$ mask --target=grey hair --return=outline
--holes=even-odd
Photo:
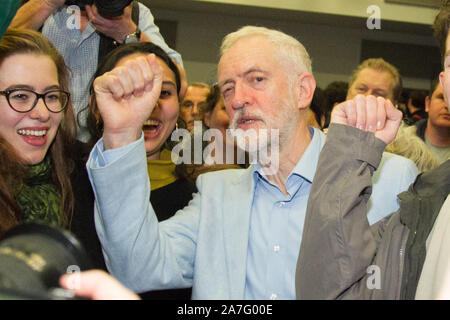
[[[301,73],[307,72],[308,73],[312,73],[311,59],[304,46],[295,38],[280,31],[263,27],[251,26],[244,26],[238,30],[227,35],[223,40],[220,49],[220,56],[223,56],[227,50],[237,42],[237,41],[246,37],[257,36],[261,36],[266,37],[268,41],[277,46],[280,50],[280,55],[282,55],[293,63],[296,72]]]
[[[434,155],[422,139],[417,136],[415,126],[406,126],[403,122],[399,129],[395,140],[386,147],[385,151],[405,157],[413,161],[416,165],[420,172],[425,172],[437,167],[439,165]]]

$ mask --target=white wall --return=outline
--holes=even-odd
[[[189,82],[200,81],[211,83],[216,82],[216,66],[218,59],[218,51],[222,38],[228,33],[236,30],[242,25],[260,25],[279,29],[297,38],[306,47],[313,61],[313,72],[319,86],[324,87],[331,81],[340,80],[347,81],[353,69],[359,64],[362,39],[379,40],[424,45],[435,45],[435,41],[430,34],[426,35],[418,35],[409,33],[391,32],[383,30],[383,20],[380,30],[368,30],[363,20],[360,27],[344,27],[322,24],[304,24],[300,21],[289,19],[285,21],[254,17],[249,17],[209,12],[200,12],[161,8],[151,8],[154,16],[158,19],[178,21],[176,50],[182,54]],[[427,89],[430,81],[422,79],[411,79],[405,78],[404,87]]]
[[[294,11],[298,11],[311,12],[325,14],[342,15],[356,17],[365,17],[369,7],[376,6],[378,7],[383,19],[387,20],[423,24],[431,24],[437,12],[433,5],[427,6],[417,6],[394,3],[388,3],[384,0],[291,0],[200,0],[194,0],[194,3],[211,3],[265,8],[280,9]],[[437,2],[428,0],[428,2]]]

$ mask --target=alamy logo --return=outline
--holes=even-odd
[[[379,266],[375,265],[371,265],[367,268],[366,272],[371,275],[367,278],[367,280],[366,284],[368,289],[381,289],[381,271]]]
[[[76,265],[71,265],[67,267],[66,273],[68,274],[72,274],[72,275],[69,279],[67,288],[74,291],[80,289],[81,285],[80,273],[81,271],[80,267]]]
[[[71,30],[77,29],[78,30],[80,29],[81,19],[81,11],[79,7],[75,5],[72,5],[67,7],[67,13],[70,14],[70,15],[66,22],[66,27]]]
[[[381,29],[381,11],[379,6],[375,5],[370,5],[367,9],[367,14],[371,14],[367,20],[366,24],[367,28],[371,30],[376,29]]]

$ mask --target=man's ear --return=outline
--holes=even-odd
[[[313,98],[314,92],[316,88],[316,82],[313,75],[309,73],[303,73],[298,76],[298,80],[297,84],[299,89],[298,92],[299,95],[297,100],[298,102],[298,107],[301,111],[301,109],[305,109],[310,105]]]
[[[429,108],[431,99],[430,96],[426,96],[425,101],[425,111],[428,113],[429,112]]]
[[[447,105],[447,107],[450,113],[450,101],[448,101],[449,99],[445,89],[446,88],[445,83],[444,71],[440,71],[442,72],[439,75],[439,80],[441,85],[443,89],[444,97],[444,99]]]

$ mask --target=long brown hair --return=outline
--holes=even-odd
[[[62,201],[61,210],[61,227],[70,228],[75,201],[70,180],[70,174],[73,170],[74,164],[72,157],[76,133],[76,125],[71,101],[63,112],[63,117],[56,135],[49,149],[52,166],[52,181],[60,192]],[[13,146],[0,136],[0,235],[23,220],[23,216],[15,198],[24,180],[26,174],[27,166],[14,151]],[[37,31],[23,29],[8,29],[0,42],[0,66],[7,57],[17,54],[28,53],[49,56],[57,67],[59,85],[62,90],[69,91],[68,80],[68,70],[62,57],[51,43]]]

